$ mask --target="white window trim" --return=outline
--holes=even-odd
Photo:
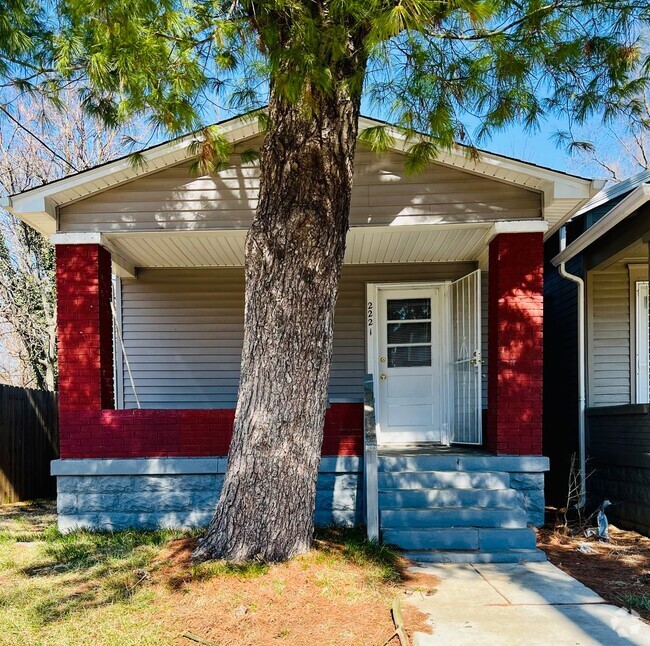
[[[638,385],[639,381],[638,359],[637,355],[638,337],[638,329],[637,321],[638,317],[637,298],[637,282],[648,282],[648,266],[645,264],[628,264],[629,277],[630,345],[630,403],[647,403],[647,396],[645,401],[639,401]]]

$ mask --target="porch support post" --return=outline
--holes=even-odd
[[[61,413],[80,411],[88,412],[114,408],[113,385],[113,352],[111,304],[111,255],[105,248],[97,244],[58,244],[56,249],[57,320],[58,336],[59,388],[59,409]]]
[[[542,451],[543,288],[543,233],[502,233],[495,236],[489,244],[488,307],[488,390],[487,447],[497,454],[522,455],[540,455]]]

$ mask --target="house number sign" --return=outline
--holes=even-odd
[[[373,327],[374,323],[374,315],[373,302],[369,301],[367,305],[367,322],[369,330],[369,336],[372,336]]]

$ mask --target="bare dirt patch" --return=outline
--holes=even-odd
[[[629,608],[637,612],[646,622],[650,623],[650,539],[635,532],[622,530],[610,525],[611,542],[603,542],[592,538],[586,539],[583,534],[572,536],[563,534],[557,530],[543,529],[538,532],[538,546],[545,551],[551,562],[595,591],[610,603]],[[585,545],[594,552],[586,553],[579,550]]]

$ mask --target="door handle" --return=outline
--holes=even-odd
[[[385,380],[387,379],[387,375],[385,374],[381,374],[380,376],[380,380]]]

